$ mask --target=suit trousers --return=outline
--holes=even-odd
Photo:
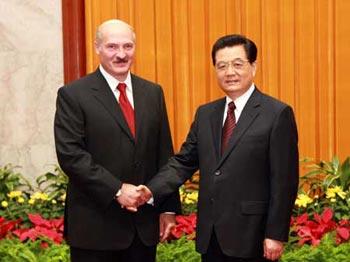
[[[121,250],[92,250],[70,247],[71,262],[142,262],[155,262],[156,254],[156,245],[152,246],[145,246],[140,239],[136,234],[132,243],[127,249]]]
[[[207,251],[207,253],[203,254],[202,255],[202,262],[266,262],[271,261],[264,258],[265,257],[255,258],[243,258],[228,256],[223,253],[217,239],[215,231],[213,229],[209,245]]]

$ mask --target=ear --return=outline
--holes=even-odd
[[[98,56],[100,53],[100,43],[96,42],[98,41],[96,39],[94,42],[95,51]]]
[[[252,71],[253,77],[255,77],[257,68],[257,62],[256,61],[251,64],[252,66]]]

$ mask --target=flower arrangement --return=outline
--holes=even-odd
[[[337,221],[350,218],[350,157],[348,157],[342,164],[336,156],[330,162],[322,161],[318,163],[311,163],[311,165],[309,160],[303,161],[309,164],[305,167],[310,171],[300,178],[300,187],[298,196],[296,202],[296,207],[294,210],[294,215],[299,215],[305,212],[309,214],[318,213],[318,214],[322,213],[325,208],[330,207],[334,212],[334,216]]]
[[[330,208],[326,208],[321,215],[314,213],[311,219],[307,213],[296,217],[292,217],[291,226],[291,236],[297,235],[298,243],[301,246],[306,243],[311,245],[316,246],[320,244],[321,240],[326,234],[330,232],[335,231],[336,235],[336,243],[340,244],[349,240],[350,234],[350,220],[341,220],[337,223],[333,218],[333,210]]]
[[[182,205],[182,210],[183,214],[188,215],[197,211],[198,191],[198,189],[194,189],[193,187],[193,183],[192,182],[191,187],[188,187],[187,185],[180,187],[179,194],[180,192],[180,198]]]
[[[300,186],[298,195],[295,204],[294,215],[291,222],[290,239],[289,244],[292,245],[296,243],[299,246],[306,244],[317,246],[321,243],[323,238],[333,239],[334,243],[339,245],[350,241],[350,159],[348,157],[342,164],[336,156],[330,162],[322,161],[318,163],[307,161],[309,172],[300,178]]]
[[[69,179],[57,166],[53,173],[50,172],[38,177],[33,185],[14,170],[17,168],[11,165],[0,167],[0,257],[6,257],[10,262],[15,257],[25,257],[21,261],[37,261],[34,257],[39,256],[45,259],[50,256],[56,257],[58,261],[69,261],[69,255],[68,248],[63,239],[63,215],[66,185]],[[286,247],[286,251],[281,260],[282,262],[313,261],[329,261],[324,258],[331,258],[335,261],[350,258],[350,157],[342,163],[335,156],[330,162],[322,161],[318,163],[306,161],[308,172],[300,178],[300,186],[291,221],[290,239]],[[197,218],[198,184],[198,176],[180,188],[180,197],[182,202],[183,214],[176,217],[176,225],[171,234],[171,240],[158,246],[157,261],[200,261],[200,256],[194,251],[194,243]],[[16,247],[17,253],[13,254],[11,247]]]
[[[195,239],[195,235],[196,235],[195,231],[196,227],[197,217],[196,213],[192,213],[192,214],[186,216],[178,215],[176,218],[176,225],[171,232],[171,236],[172,235],[174,239],[178,239],[185,235],[188,240],[192,240]]]
[[[7,238],[18,238],[22,243],[28,240],[35,241],[40,240],[42,246],[48,246],[48,243],[53,243],[60,244],[63,240],[63,216],[65,196],[65,192],[68,179],[64,173],[56,166],[55,173],[47,173],[37,178],[34,187],[29,181],[25,180],[21,174],[15,172],[15,166],[7,165],[0,169],[0,187],[4,190],[0,196],[0,239]]]

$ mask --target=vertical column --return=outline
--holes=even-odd
[[[86,58],[85,35],[85,13],[84,0],[77,0],[73,1],[67,0],[62,0],[62,11],[63,33],[63,42],[64,64],[64,82],[67,83],[79,78],[86,74]]]

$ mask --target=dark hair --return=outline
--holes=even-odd
[[[211,56],[212,54],[212,61],[214,66],[216,62],[216,55],[217,51],[226,47],[231,47],[241,45],[243,46],[246,53],[248,59],[250,63],[252,63],[256,61],[257,53],[257,48],[254,42],[251,40],[242,35],[236,34],[232,34],[234,35],[227,35],[222,37],[217,40],[213,46]]]

